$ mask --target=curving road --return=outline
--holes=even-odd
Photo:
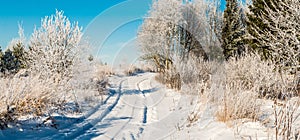
[[[156,74],[151,73],[138,74],[140,75],[119,77],[115,76],[110,79],[111,83],[118,86],[115,94],[108,96],[104,103],[97,105],[94,109],[90,111],[81,119],[70,126],[58,129],[58,134],[46,137],[46,139],[76,139],[80,140],[89,139],[95,139],[104,140],[108,139],[125,140],[148,139],[164,139],[175,132],[181,127],[183,126],[186,120],[187,116],[191,110],[186,106],[187,102],[182,102],[180,94],[172,90],[167,89],[162,85],[156,82],[154,78]]]

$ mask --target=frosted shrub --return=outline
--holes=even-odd
[[[180,90],[182,85],[181,86],[182,81],[181,80],[180,75],[176,69],[172,67],[171,69],[165,70],[165,72],[161,73],[158,74],[155,78],[155,79],[163,84],[164,84],[169,88],[173,89]]]
[[[106,75],[103,74],[95,75],[98,65],[96,60],[88,59],[92,56],[88,55],[89,44],[82,40],[82,34],[81,29],[78,25],[78,23],[71,23],[66,16],[64,16],[62,11],[56,11],[56,15],[46,16],[41,23],[41,27],[35,30],[30,39],[28,55],[30,62],[29,69],[32,76],[38,77],[39,80],[44,81],[49,81],[53,83],[50,87],[52,91],[51,94],[56,95],[60,93],[61,99],[68,101],[69,100],[76,102],[79,95],[92,95],[85,93],[89,90],[97,92],[97,88],[95,84],[99,81],[102,81]]]
[[[218,90],[212,89],[213,93],[212,97],[217,104],[219,108],[216,115],[218,120],[226,122],[226,121],[244,118],[256,119],[259,113],[260,109],[260,103],[256,101],[258,96],[256,92],[256,85],[261,83],[260,78],[264,80],[268,80],[263,73],[268,74],[268,64],[261,61],[260,62],[260,58],[253,55],[247,55],[238,59],[231,59],[227,61],[222,64],[224,69],[223,73],[218,74],[221,78],[213,80],[214,84],[218,85]],[[263,77],[258,77],[261,75]]]
[[[176,55],[173,57],[174,61],[174,65],[173,74],[170,75],[176,75],[176,72],[180,77],[180,82],[181,86],[185,89],[182,90],[189,89],[190,89],[196,86],[197,84],[198,83],[202,81],[205,82],[209,82],[211,73],[210,62],[205,61],[201,58],[190,57],[189,59],[181,60],[178,55],[177,57]],[[189,93],[192,94],[197,94],[195,93]]]
[[[273,62],[269,61],[262,61],[260,57],[256,54],[249,54],[244,56],[239,59],[232,59],[224,63],[225,69],[225,79],[218,81],[220,85],[224,85],[221,88],[223,89],[222,94],[214,94],[219,97],[217,98],[221,108],[217,115],[220,120],[225,121],[242,118],[247,118],[256,119],[259,112],[260,103],[258,101],[258,97],[265,97],[276,100],[279,99],[287,99],[294,95],[294,91],[290,89],[294,89],[293,80],[294,82],[293,76],[288,73],[290,72],[284,71],[280,72],[276,71],[276,66]]]
[[[289,72],[285,71],[281,71],[281,72],[276,69],[276,64],[271,61],[262,61],[260,57],[256,54],[249,54],[237,60],[233,59],[229,60],[225,65],[226,73],[226,80],[228,85],[231,85],[235,81],[240,81],[242,85],[241,86],[245,89],[254,89],[256,93],[260,96],[265,97],[265,96],[275,98],[281,98],[284,96],[292,96],[293,92],[291,91],[281,91],[280,88],[288,89],[293,87],[294,76],[289,74]]]
[[[49,80],[39,80],[38,77],[26,76],[28,77],[23,77],[13,76],[15,77],[3,78],[0,81],[0,85],[3,87],[0,89],[1,95],[1,99],[0,122],[2,122],[1,127],[2,129],[6,128],[8,123],[16,121],[18,117],[25,115],[40,116],[46,115],[50,113],[59,108],[59,105],[62,105],[64,101],[57,93],[57,90],[53,89],[53,83]]]
[[[30,67],[32,72],[40,75],[40,78],[46,79],[51,78],[57,81],[57,82],[63,79],[71,78],[72,74],[72,67],[76,64],[79,57],[80,43],[82,35],[81,30],[77,23],[71,24],[71,23],[66,16],[64,16],[62,11],[56,11],[56,14],[51,16],[47,16],[42,20],[40,29],[35,29],[30,39],[29,50]]]
[[[226,80],[228,85],[232,85],[239,81],[243,89],[248,90],[255,88],[257,88],[256,92],[260,88],[264,88],[269,87],[273,84],[276,83],[276,79],[274,79],[274,73],[275,65],[270,62],[265,61],[261,61],[259,56],[252,54],[254,55],[247,55],[237,60],[235,59],[231,59],[225,64],[226,74]],[[259,86],[264,86],[262,87]]]
[[[238,87],[239,85],[241,86],[242,84],[238,82],[232,87],[226,87],[224,91],[223,95],[219,103],[219,109],[216,115],[219,121],[224,121],[224,122],[237,119],[249,118],[250,119],[257,119],[258,116],[260,112],[260,104],[257,100],[257,97],[254,91],[247,91],[243,89]]]

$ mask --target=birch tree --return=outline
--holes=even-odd
[[[138,34],[138,38],[140,49],[143,54],[142,58],[151,62],[160,70],[158,71],[164,71],[168,66],[171,62],[170,53],[172,48],[174,48],[174,45],[178,43],[174,38],[174,31],[181,18],[180,9],[181,1],[177,0],[160,0],[158,1],[154,1],[150,11],[147,17],[142,25]]]
[[[211,0],[211,1],[207,3],[206,8],[207,18],[206,20],[208,24],[207,31],[207,44],[205,44],[209,47],[208,52],[209,58],[210,60],[219,59],[223,59],[223,51],[221,47],[222,39],[222,35],[223,17],[223,13],[220,8],[221,4],[219,0]]]
[[[182,23],[178,25],[179,38],[180,44],[179,48],[183,53],[179,54],[184,58],[188,58],[189,56],[202,57],[207,60],[209,58],[208,57],[205,51],[205,47],[207,47],[207,36],[208,32],[207,29],[208,25],[206,21],[206,14],[204,8],[206,8],[206,4],[205,2],[200,0],[201,1],[195,1],[195,3],[189,2],[188,2],[183,6],[182,7]]]
[[[190,56],[200,58],[208,59],[207,53],[211,47],[218,44],[220,34],[219,30],[221,26],[220,21],[221,14],[217,11],[216,5],[203,0],[188,1],[174,0],[161,0],[157,1],[154,1],[151,9],[149,12],[148,16],[140,28],[138,35],[139,46],[143,54],[143,59],[153,62],[158,69],[168,69],[170,64],[174,63],[172,56],[179,55],[181,59],[180,60],[188,59]]]

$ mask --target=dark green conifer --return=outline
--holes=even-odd
[[[267,18],[265,15],[270,13],[264,8],[268,5],[272,10],[276,10],[276,8],[277,0],[252,0],[252,5],[249,6],[250,12],[251,13],[247,13],[247,22],[246,20],[247,26],[247,32],[249,35],[247,39],[246,40],[251,50],[254,50],[260,53],[262,57],[266,59],[270,57],[271,53],[270,54],[271,48],[265,43],[261,43],[267,41],[267,36],[264,37],[260,35],[262,35],[271,30],[270,29],[266,23],[264,23],[262,17]],[[265,19],[267,20],[271,23],[275,24],[274,23],[271,19]]]
[[[13,48],[12,52],[15,58],[19,61],[20,65],[19,69],[27,68],[28,64],[27,63],[27,59],[26,55],[27,57],[27,52],[25,51],[24,46],[22,43],[17,43],[17,44],[13,46]]]
[[[2,66],[0,71],[5,74],[9,74],[16,73],[19,69],[20,67],[20,63],[13,54],[11,50],[9,49],[7,49],[2,57],[1,62],[3,63],[1,64]]]
[[[224,57],[227,59],[234,56],[238,56],[242,54],[243,53],[245,49],[244,47],[243,38],[242,38],[245,33],[245,27],[243,21],[242,10],[239,6],[237,0],[226,0],[226,8],[224,12],[223,18],[222,37],[222,45]]]

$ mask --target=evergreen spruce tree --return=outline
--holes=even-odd
[[[270,31],[270,29],[266,23],[264,23],[262,17],[269,14],[269,11],[266,11],[265,7],[268,6],[273,10],[275,11],[276,10],[277,0],[252,0],[252,5],[249,6],[250,12],[251,13],[247,13],[247,28],[247,32],[249,36],[246,41],[252,51],[253,50],[258,51],[261,55],[265,59],[269,58],[271,54],[270,55],[271,48],[265,43],[261,43],[268,40],[268,38],[264,38],[260,37],[260,34],[264,34],[265,31]],[[267,19],[268,21],[272,23],[273,22],[271,19]]]
[[[1,72],[5,74],[11,74],[15,73],[19,70],[20,64],[20,63],[14,56],[11,50],[9,49],[7,49],[4,54],[1,60],[2,60],[2,65]]]
[[[3,54],[1,47],[0,45],[0,60],[2,58]]]
[[[3,53],[0,45],[0,70],[1,72],[3,62],[2,61]]]
[[[245,50],[243,40],[242,38],[245,33],[245,27],[243,23],[242,9],[239,6],[237,0],[226,0],[226,8],[224,12],[223,18],[222,37],[222,45],[224,56],[227,59],[231,57],[241,55],[244,51]]]
[[[24,48],[24,45],[23,44],[19,42],[18,44],[17,42],[17,44],[13,46],[13,48],[12,52],[14,56],[19,63],[19,69],[27,68],[27,53]]]
[[[300,38],[300,18],[299,13],[300,5],[300,1],[294,0],[253,0],[253,5],[249,7],[250,11],[247,15],[247,43],[253,50],[257,51],[266,59],[270,59],[274,61],[281,67],[285,69],[292,69],[293,72],[295,69],[299,69],[300,59],[300,44],[299,46]]]

